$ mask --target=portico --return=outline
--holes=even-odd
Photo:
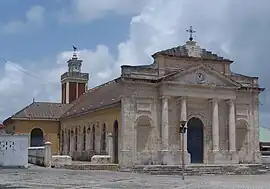
[[[168,94],[182,93],[181,87],[178,92],[174,92],[166,89],[166,95],[162,96],[162,135],[162,142],[164,151],[168,151],[170,144],[168,139],[169,137],[169,109],[169,100],[178,101],[178,105],[180,109],[180,115],[177,119],[187,121],[187,125],[190,119],[195,118],[201,119],[202,123],[206,121],[207,123],[211,125],[211,132],[212,144],[209,152],[204,152],[204,154],[212,153],[213,158],[211,163],[220,163],[220,141],[219,137],[220,133],[219,112],[219,102],[222,101],[227,105],[228,113],[227,117],[228,121],[228,126],[229,134],[227,139],[229,142],[227,152],[233,156],[235,163],[237,160],[235,154],[236,150],[235,143],[235,102],[236,96],[230,94],[226,95],[213,95],[210,90],[209,93],[205,93],[204,96],[197,94],[202,94],[202,92],[194,93],[189,93],[189,96],[171,96]],[[198,101],[203,101],[207,102],[210,108],[208,110],[208,117],[202,117],[202,115],[196,116],[201,113],[188,111],[188,102],[192,102],[195,98]],[[190,155],[188,149],[187,132],[184,139],[184,151],[188,154],[185,154],[186,159],[186,163],[190,163]],[[180,136],[179,141],[179,149],[181,149],[181,141],[182,141]],[[204,159],[202,163],[208,160]],[[178,126],[180,129],[180,124]],[[228,96],[230,96],[229,100]],[[214,98],[208,98],[213,97]]]

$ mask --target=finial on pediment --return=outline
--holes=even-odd
[[[194,31],[192,26],[191,25],[190,28],[187,30],[185,31],[188,32],[190,34],[189,41],[193,41],[193,33],[196,33],[195,29]]]

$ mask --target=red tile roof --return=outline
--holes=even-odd
[[[118,78],[91,89],[90,89],[79,98],[73,102],[73,106],[66,112],[61,116],[61,118],[74,116],[83,114],[92,111],[102,108],[104,108],[116,105],[116,106],[120,105],[120,97],[122,94],[122,85],[118,83],[120,78]]]
[[[12,116],[12,118],[21,119],[19,118],[26,119],[24,118],[33,119],[49,119],[53,120],[57,119],[70,108],[72,107],[72,104],[53,103],[51,102],[33,102],[28,106],[16,113]]]

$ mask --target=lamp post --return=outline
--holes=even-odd
[[[184,155],[184,141],[185,143],[184,136],[187,129],[186,123],[188,122],[184,120],[181,120],[180,123],[180,131],[182,140],[181,144],[182,154],[182,180],[186,179],[185,178],[185,174],[184,176],[185,172],[185,168]]]

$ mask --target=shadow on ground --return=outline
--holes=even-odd
[[[30,187],[19,186],[15,186],[11,184],[0,184],[0,189],[19,189],[28,188]]]

